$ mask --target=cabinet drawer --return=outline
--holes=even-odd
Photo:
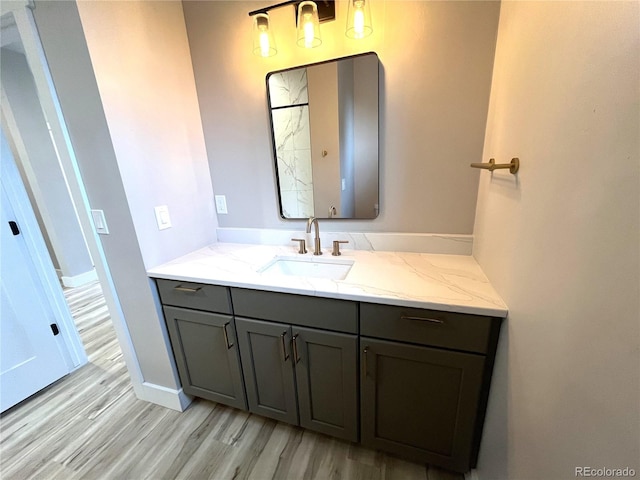
[[[281,322],[295,325],[312,327],[349,333],[357,333],[357,303],[348,301],[262,291],[236,288],[231,288],[231,293],[235,315],[240,316]]]
[[[171,280],[156,279],[161,300],[164,305],[176,306],[222,313],[232,313],[228,289],[225,287],[188,282],[184,282]]]
[[[360,307],[360,321],[361,335],[427,345],[468,351],[483,354],[488,352],[490,343],[492,324],[499,326],[500,318],[412,308],[362,303]]]

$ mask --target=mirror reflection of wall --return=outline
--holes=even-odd
[[[376,218],[379,210],[378,183],[378,58],[375,52],[268,74],[268,87],[281,212],[282,218],[305,218],[311,216],[322,218]]]

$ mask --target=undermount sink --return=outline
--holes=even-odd
[[[311,257],[289,257],[277,256],[268,263],[259,269],[258,273],[277,275],[322,278],[333,280],[341,280],[346,277],[354,263],[352,260],[334,259]]]

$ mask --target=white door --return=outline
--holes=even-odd
[[[23,230],[19,227],[23,220],[16,217],[3,183],[8,180],[2,177],[0,205],[0,286],[1,290],[0,307],[0,412],[4,411],[67,374],[69,370],[61,349],[60,341],[50,325],[56,323],[54,314],[48,302],[38,276],[38,271],[27,248]],[[3,156],[6,152],[3,137]]]

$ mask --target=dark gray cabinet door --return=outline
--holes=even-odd
[[[247,409],[244,387],[238,349],[236,344],[233,320],[232,316],[198,311],[176,307],[165,306],[164,311],[171,342],[183,388],[186,393],[245,410]]]
[[[391,452],[422,462],[429,463],[460,472],[469,471],[474,427],[483,374],[484,356],[378,340],[362,337],[360,346],[362,370],[361,385],[362,443],[367,446]]]
[[[284,324],[245,319],[236,317],[236,324],[245,380],[249,410],[258,414],[288,423],[298,425],[298,417],[294,371],[291,356],[291,326]]]
[[[301,426],[329,435],[355,442],[358,442],[358,405],[357,336],[297,327],[292,328],[293,359],[295,366]]]

